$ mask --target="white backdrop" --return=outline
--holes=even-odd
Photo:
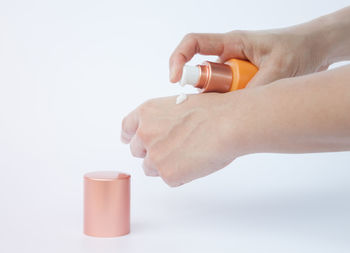
[[[178,94],[182,89],[168,82],[168,59],[173,49],[187,32],[223,32],[235,29],[265,29],[287,26],[306,21],[345,6],[349,1],[247,1],[155,1],[11,0],[0,0],[0,252],[262,252],[350,252],[350,152],[300,155],[261,154],[242,157],[221,171],[178,188],[169,188],[158,178],[146,178],[141,168],[141,160],[131,157],[128,147],[119,141],[121,118],[148,98]],[[102,239],[84,236],[82,232],[82,176],[86,171],[116,169],[132,174],[132,213],[131,234],[120,238]],[[192,62],[199,63],[204,57],[196,57]]]

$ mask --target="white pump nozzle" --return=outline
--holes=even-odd
[[[183,68],[182,76],[180,81],[180,85],[183,86],[187,84],[191,85],[195,85],[199,81],[200,73],[200,68],[197,66],[193,66],[185,65]]]

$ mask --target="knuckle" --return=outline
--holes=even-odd
[[[136,142],[133,141],[131,142],[129,148],[130,146],[130,151],[133,156],[136,157],[137,157],[138,153],[137,147],[136,147],[134,143]]]
[[[132,156],[137,157],[136,154],[136,152],[134,148],[130,145],[130,154],[131,152]]]
[[[149,148],[147,154],[148,158],[148,162],[152,164],[154,168],[158,169],[157,170],[157,173],[168,186],[173,187],[177,187],[181,185],[182,184],[180,179],[173,167],[168,165],[168,162],[166,161],[160,156],[161,152],[160,153],[158,148],[158,150],[154,148]]]
[[[153,163],[153,164],[157,164],[157,158],[158,160],[157,155],[157,153],[154,148],[150,148],[149,147],[148,154],[147,153],[149,161]]]
[[[154,169],[148,169],[147,167],[146,171],[144,168],[144,174],[147,176],[152,177],[156,177],[158,175],[156,170]]]
[[[140,125],[135,134],[136,138],[140,139],[138,140],[140,141],[144,144],[145,143],[147,138],[146,139],[147,134],[145,130],[145,127],[142,125]]]
[[[127,121],[125,116],[122,121],[122,130],[125,131],[126,131],[127,125]]]
[[[153,105],[154,103],[154,99],[150,99],[146,101],[142,104],[140,106],[138,109],[139,113],[141,117],[145,115],[150,109]]]
[[[173,188],[176,187],[180,186],[181,184],[177,182],[177,181],[170,178],[163,178],[162,176],[163,181],[169,186]]]
[[[138,139],[143,146],[148,147],[150,142],[152,141],[152,135],[149,129],[149,127],[146,127],[144,126],[148,124],[141,124],[137,130],[135,135],[136,135]]]
[[[188,45],[196,45],[197,41],[198,34],[194,33],[187,33],[189,34],[185,35],[184,40],[186,43],[187,44],[188,42]]]
[[[145,158],[142,165],[143,170],[145,175],[148,176],[157,176],[158,174],[157,170],[155,166],[153,166],[152,162],[148,159],[150,158]]]
[[[242,37],[246,36],[246,31],[242,30],[233,30],[225,34],[228,35],[238,37]]]
[[[144,165],[143,170],[145,175],[147,176],[151,176],[152,174],[149,168],[145,166]]]
[[[154,138],[154,130],[156,126],[153,119],[154,119],[154,113],[155,113],[157,109],[156,100],[152,99],[143,103],[143,104],[139,106],[138,110],[139,124],[135,134],[143,144],[147,145],[152,139],[152,135]]]
[[[191,40],[196,38],[196,33],[189,33],[185,35],[184,39],[187,40]]]
[[[236,49],[237,50],[246,51],[251,50],[250,47],[248,32],[243,30],[233,30],[233,31],[226,33],[223,37],[223,41],[225,45],[235,45]]]
[[[167,185],[171,187],[176,187],[180,185],[173,172],[169,167],[163,165],[159,167],[159,174],[160,176]]]
[[[153,147],[152,146],[147,149],[147,151],[148,163],[152,165],[152,167],[156,168],[159,172],[162,170],[163,170],[164,164],[161,160],[161,153]]]
[[[141,158],[145,157],[146,151],[143,146],[143,144],[138,136],[135,135],[132,140],[130,144],[130,150],[131,154],[135,157]]]

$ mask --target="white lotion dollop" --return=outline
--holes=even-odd
[[[181,93],[176,99],[176,104],[180,104],[184,102],[187,98],[187,95],[183,93]]]

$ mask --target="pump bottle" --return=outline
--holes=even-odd
[[[254,65],[248,61],[237,59],[231,59],[224,63],[218,63],[206,61],[201,65],[193,66],[185,65],[183,69],[182,77],[179,84],[183,85],[188,84],[200,89],[203,92],[218,92],[223,93],[245,88],[248,83],[258,70],[258,68]]]

